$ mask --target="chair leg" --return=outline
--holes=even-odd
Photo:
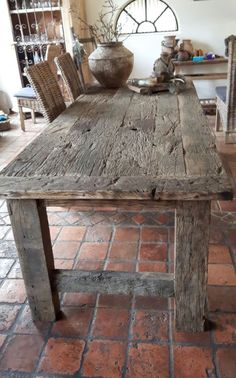
[[[219,110],[216,108],[216,113],[215,126],[215,130],[216,132],[221,131],[223,130],[221,121],[220,116]]]
[[[19,106],[19,112],[20,122],[20,126],[23,132],[24,131],[25,133],[25,120],[23,111],[23,107],[19,105],[18,108]]]
[[[35,112],[32,108],[31,113],[32,122],[35,124],[36,124],[36,121]]]

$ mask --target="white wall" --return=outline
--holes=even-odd
[[[0,57],[0,110],[4,110],[6,113],[11,108],[17,109],[16,102],[12,96],[12,94],[21,88],[21,82],[19,77],[18,68],[12,34],[11,26],[10,22],[8,9],[6,0],[0,0],[0,11],[1,15],[0,26],[0,44],[1,48]]]
[[[207,52],[211,51],[220,55],[224,55],[224,38],[231,34],[236,34],[236,0],[207,0],[203,1],[183,0],[165,0],[175,13],[177,17],[179,25],[179,32],[168,34],[175,34],[177,38],[184,39],[192,39],[193,46],[197,49],[200,48]],[[135,60],[134,68],[131,77],[145,77],[151,74],[153,63],[159,56],[161,51],[161,42],[163,38],[167,33],[153,33],[151,34],[142,34],[130,36],[124,43],[134,54]],[[85,0],[88,20],[89,23],[94,23],[98,17],[98,13],[105,0]],[[198,87],[203,89],[199,95],[206,98],[212,96],[212,92],[214,92],[215,82],[198,82]],[[121,7],[128,3],[122,0],[116,0],[116,3]],[[213,72],[219,71],[219,67],[214,67]],[[217,85],[224,83],[221,80]]]

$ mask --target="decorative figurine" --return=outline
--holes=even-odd
[[[166,82],[170,80],[170,79],[174,77],[174,65],[171,59],[171,55],[167,53],[161,53],[161,55],[154,63],[152,77],[157,77],[162,78],[161,82]]]

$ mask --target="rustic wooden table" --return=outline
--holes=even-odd
[[[154,296],[175,296],[176,304],[176,328],[182,331],[203,331],[206,313],[208,245],[211,199],[232,199],[232,189],[215,147],[215,142],[199,103],[194,89],[190,87],[183,93],[177,96],[166,93],[150,96],[141,96],[124,88],[117,91],[110,90],[83,95],[65,111],[34,141],[12,162],[0,173],[0,196],[7,199],[13,230],[33,319],[54,320],[59,312],[58,292],[95,292],[116,294],[131,294]],[[55,270],[46,211],[47,206],[63,206],[70,207],[77,204],[85,209],[92,206],[104,207],[111,204],[120,208],[141,209],[156,209],[161,208],[176,209],[175,274],[89,271]]]

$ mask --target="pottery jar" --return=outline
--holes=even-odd
[[[192,55],[194,51],[192,43],[190,39],[185,39],[182,41],[183,47],[183,49],[187,51]]]
[[[104,86],[108,88],[118,88],[124,85],[132,72],[134,60],[133,54],[131,51],[124,47],[122,42],[111,42],[99,44],[97,48],[90,55],[88,59],[90,69],[92,73],[99,83]]]

